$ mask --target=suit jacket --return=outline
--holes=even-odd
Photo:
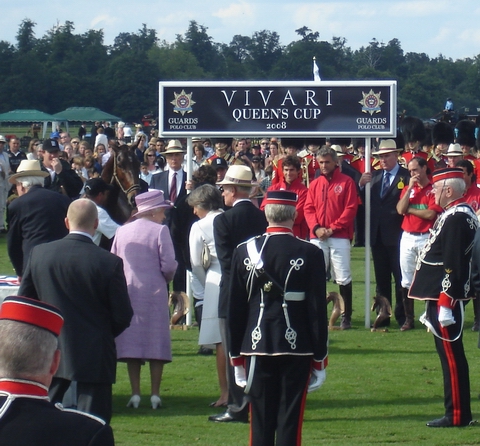
[[[45,178],[44,187],[46,189],[61,193],[63,193],[72,199],[78,198],[83,185],[83,181],[71,167],[67,161],[60,159],[62,170],[59,174],[54,174],[53,181],[50,174]],[[48,171],[41,162],[41,169],[48,172]]]
[[[40,244],[60,239],[69,234],[64,221],[71,200],[62,194],[47,190],[39,186],[34,186],[25,194],[12,201],[7,210],[7,222],[9,230],[7,236],[8,254],[17,275],[22,276],[25,266],[32,248]]]
[[[408,185],[410,175],[407,169],[400,167],[394,179],[386,193],[381,198],[381,193],[383,174],[383,170],[376,170],[372,172],[371,191],[371,246],[375,245],[394,246],[398,245],[402,233],[401,226],[404,217],[396,212],[396,206],[400,198],[400,195],[404,187]],[[361,190],[362,199],[365,204],[365,189]]]
[[[264,214],[248,200],[237,202],[232,208],[216,217],[214,221],[214,236],[216,249],[221,268],[222,275],[220,283],[219,306],[219,317],[223,318],[227,318],[227,308],[229,289],[229,281],[231,266],[231,261],[234,249],[241,243],[252,237],[259,235],[265,232],[267,226],[267,222]]]
[[[154,175],[153,176],[150,184],[150,188],[161,190],[164,192],[165,199],[169,199],[170,195],[169,174],[168,170],[165,171]],[[187,194],[185,187],[186,175],[185,171],[182,170],[183,176],[183,180],[180,189],[180,191],[175,200],[174,205],[178,204],[179,200]],[[170,228],[172,217],[172,213],[176,212],[175,208],[171,209],[167,209],[165,213],[165,220],[164,224]]]
[[[116,363],[116,352],[114,338],[124,331],[130,324],[133,313],[128,294],[122,259],[95,245],[91,239],[81,234],[69,234],[63,239],[35,247],[32,251],[19,290],[20,295],[38,299],[54,305],[62,311],[65,323],[59,338],[61,353],[60,367],[55,376],[69,380],[93,383],[115,383]]]

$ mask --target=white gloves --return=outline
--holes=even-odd
[[[319,389],[326,379],[326,370],[320,370],[312,369],[309,385],[307,391],[309,393]]]
[[[456,323],[456,322],[453,316],[452,311],[450,308],[444,306],[440,306],[440,312],[439,310],[438,320],[440,324],[442,327],[446,327]]]
[[[246,376],[246,372],[244,366],[234,366],[234,373],[235,381],[236,385],[243,388],[245,387],[247,383]]]

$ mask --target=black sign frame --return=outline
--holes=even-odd
[[[159,134],[165,137],[212,136],[238,137],[242,136],[257,137],[277,136],[356,137],[395,137],[397,130],[397,81],[304,81],[276,82],[263,81],[227,82],[200,81],[196,82],[159,82]]]

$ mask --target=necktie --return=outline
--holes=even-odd
[[[172,181],[170,187],[170,200],[173,204],[175,202],[177,195],[177,174],[176,171],[173,175]]]
[[[389,172],[385,172],[383,179],[381,195],[382,198],[386,193],[387,191],[390,186],[390,174]]]

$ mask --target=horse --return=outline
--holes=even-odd
[[[114,145],[112,154],[102,170],[101,178],[108,184],[112,185],[113,187],[108,196],[105,208],[112,219],[120,225],[124,224],[131,216],[136,206],[135,201],[135,196],[139,194],[142,190],[139,177],[140,169],[140,163],[135,154],[133,149],[126,145]]]

